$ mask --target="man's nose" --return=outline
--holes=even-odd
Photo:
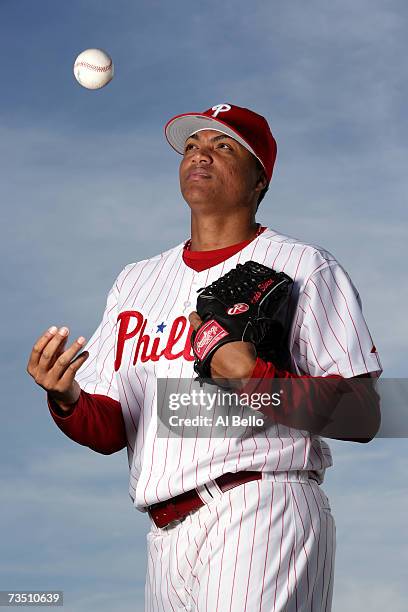
[[[212,163],[212,159],[211,152],[209,148],[210,147],[202,146],[198,149],[197,149],[193,157],[193,160],[197,163],[201,163],[205,164]]]

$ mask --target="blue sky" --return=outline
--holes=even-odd
[[[408,9],[405,2],[372,0],[319,2],[315,0],[207,2],[203,4],[91,0],[66,3],[53,0],[2,0],[0,4],[0,47],[3,59],[0,104],[0,191],[3,233],[1,244],[3,298],[2,303],[2,530],[1,589],[64,589],[67,612],[143,611],[147,518],[133,509],[127,491],[127,460],[124,452],[106,458],[67,440],[50,419],[43,392],[24,371],[34,340],[51,324],[68,324],[73,336],[84,334],[88,339],[100,321],[108,289],[123,266],[167,249],[189,237],[189,216],[179,190],[177,174],[179,158],[164,141],[163,126],[173,114],[203,110],[216,103],[229,102],[255,109],[267,118],[278,143],[278,158],[271,187],[259,210],[258,221],[280,231],[326,247],[346,268],[362,296],[364,312],[382,359],[385,377],[406,377],[406,283],[407,104],[406,36]],[[362,603],[373,612],[406,610],[407,589],[403,569],[407,564],[406,504],[407,440],[378,440],[367,446],[330,442],[335,465],[327,472],[324,488],[330,499],[337,526],[338,543],[333,611],[358,612]],[[73,80],[72,67],[76,54],[89,47],[105,48],[116,63],[114,80],[101,91],[85,91]]]

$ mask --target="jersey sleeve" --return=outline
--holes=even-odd
[[[123,449],[127,444],[125,428],[120,403],[104,395],[90,394],[82,391],[77,401],[72,407],[70,411],[64,413],[48,394],[48,404],[51,415],[55,423],[64,434],[79,444],[86,446],[99,453],[106,454],[111,454]]]
[[[108,294],[104,313],[101,322],[83,349],[89,352],[89,357],[79,369],[75,378],[82,389],[88,393],[105,395],[114,400],[119,401],[119,397],[114,367],[116,336],[117,317],[120,275],[119,275]]]
[[[300,294],[294,331],[294,353],[295,366],[298,371],[315,376],[339,375],[348,378],[369,373],[373,376],[380,376],[382,368],[377,351],[363,315],[360,297],[348,274],[338,262],[331,263],[311,275]]]

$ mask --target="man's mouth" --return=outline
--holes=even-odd
[[[187,180],[198,180],[211,178],[211,174],[207,171],[202,169],[195,169],[188,173],[187,178]]]

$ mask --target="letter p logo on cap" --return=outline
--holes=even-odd
[[[217,117],[220,112],[224,112],[229,111],[231,110],[231,106],[227,104],[218,104],[214,106],[213,105],[212,110],[215,111],[212,116],[215,117]]]

